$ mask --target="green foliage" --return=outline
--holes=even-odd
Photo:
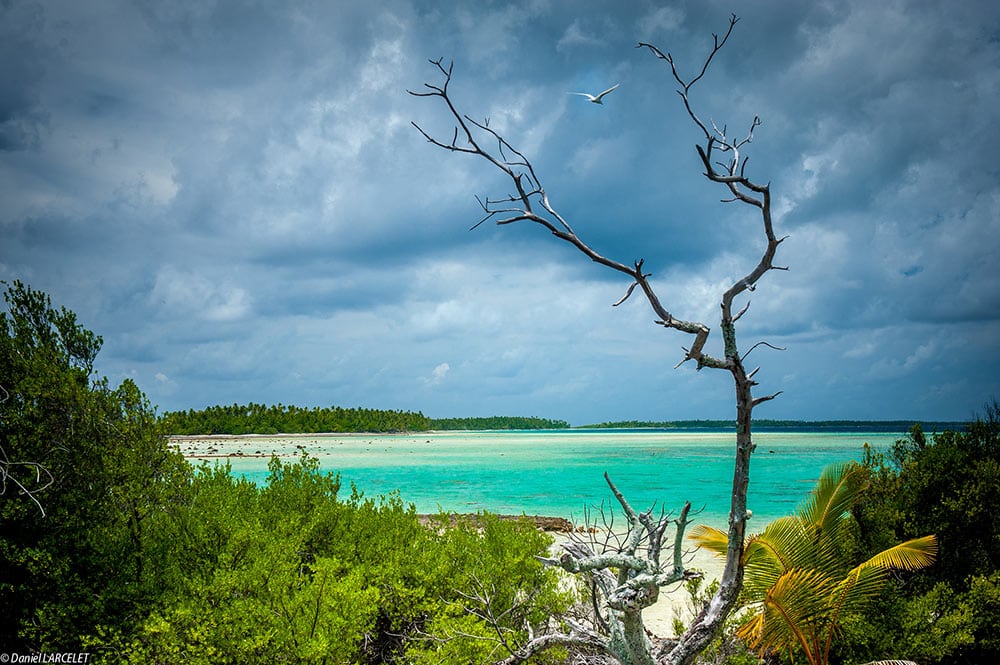
[[[572,594],[560,591],[555,576],[535,559],[550,543],[529,521],[502,521],[488,515],[447,528],[445,518],[428,528],[397,494],[371,500],[355,490],[343,498],[339,476],[319,472],[317,459],[305,457],[291,464],[272,459],[267,484],[261,487],[232,475],[228,466],[191,466],[169,446],[153,410],[137,386],[128,380],[116,388],[90,375],[101,339],[80,326],[71,312],[53,309],[47,296],[15,282],[6,292],[7,311],[0,314],[0,443],[7,460],[34,462],[51,472],[55,482],[36,495],[45,512],[11,480],[0,502],[0,645],[16,653],[90,651],[94,663],[256,663],[289,662],[370,663],[409,662],[462,663],[496,643],[467,637],[496,635],[490,616],[502,616],[498,627],[513,644],[525,638],[528,624],[539,625],[572,602]],[[28,490],[39,489],[26,472],[16,477]],[[30,466],[4,465],[4,473],[31,471]],[[489,601],[480,607],[471,599],[486,589]],[[466,606],[488,608],[488,614],[465,613]]]
[[[932,445],[920,434],[897,443],[893,454],[898,464],[897,505],[902,507],[902,520],[897,527],[898,532],[909,533],[932,526],[938,531],[945,554],[935,572],[935,578],[954,583],[961,583],[968,575],[985,575],[1000,568],[1000,538],[990,536],[1000,534],[996,519],[1000,508],[1000,420],[970,424],[967,432],[960,433],[949,431],[934,435]]]
[[[986,407],[985,416],[961,432],[947,431],[928,437],[918,424],[887,453],[867,452],[865,462],[871,486],[855,510],[860,526],[860,543],[867,552],[889,540],[932,528],[940,538],[941,557],[927,574],[895,584],[891,600],[852,625],[841,642],[844,654],[860,652],[865,644],[877,642],[888,645],[884,650],[928,664],[992,662],[1000,658],[1000,646],[995,636],[1000,633],[1000,606],[997,587],[1000,564],[1000,481],[1000,408],[995,401]]]
[[[756,665],[761,661],[746,645],[744,641],[736,637],[735,632],[739,626],[749,618],[746,612],[739,612],[728,615],[719,633],[696,658],[695,663],[703,665],[711,664],[740,665]],[[718,590],[720,584],[718,580],[713,580],[706,585],[703,578],[691,578],[682,583],[688,596],[687,609],[691,616],[697,616],[709,603]],[[674,635],[682,635],[689,626],[680,618],[675,615],[672,626]]]
[[[148,528],[160,506],[170,501],[186,477],[187,465],[178,453],[171,452],[154,428],[152,409],[136,386],[128,380],[116,389],[90,375],[102,340],[78,324],[75,315],[64,308],[55,310],[47,296],[15,281],[5,291],[6,312],[0,312],[0,432],[0,446],[9,459],[36,462],[52,475],[52,485],[36,495],[45,515],[25,494],[6,493],[0,503],[0,612],[6,619],[0,626],[0,644],[19,650],[73,651],[79,648],[79,627],[91,621],[129,622],[132,610],[158,585],[155,561],[157,553]],[[21,478],[30,490],[32,478]]]
[[[487,619],[464,609],[477,588],[491,589],[490,610],[503,615],[510,640],[524,639],[526,624],[539,624],[568,605],[572,597],[559,590],[554,572],[545,569],[533,556],[542,553],[550,541],[529,522],[509,522],[487,515],[451,527],[443,516],[430,528],[421,524],[413,509],[395,496],[371,500],[354,491],[348,499],[339,498],[339,478],[319,472],[316,459],[305,457],[290,465],[273,458],[268,484],[263,488],[233,477],[226,467],[202,465],[191,481],[189,500],[171,507],[162,537],[172,542],[172,583],[155,608],[134,627],[107,625],[93,629],[86,646],[105,661],[239,663],[292,662],[376,663],[399,661],[461,663],[495,643],[466,637],[496,634]]]
[[[538,430],[565,429],[569,428],[569,423],[563,420],[555,420],[536,417],[504,416],[486,417],[450,418],[430,419],[430,429],[437,430]]]
[[[172,435],[249,434],[307,433],[360,432],[390,432],[423,431],[429,429],[431,421],[420,413],[358,408],[345,408],[333,406],[326,408],[315,407],[310,409],[281,404],[269,406],[251,403],[246,405],[212,406],[204,409],[164,413],[162,417],[165,431]]]
[[[917,538],[889,547],[862,560],[856,555],[856,522],[849,512],[864,491],[867,476],[864,468],[854,463],[827,466],[811,493],[794,515],[771,522],[761,534],[750,536],[744,546],[743,559],[746,570],[742,603],[754,610],[753,616],[737,630],[736,634],[761,653],[776,652],[795,657],[801,653],[809,664],[820,665],[827,663],[834,638],[845,619],[866,609],[888,583],[890,570],[918,570],[933,562],[938,548],[934,536]],[[693,540],[724,556],[727,546],[725,533],[709,527],[698,527],[690,534]]]
[[[310,409],[280,404],[272,406],[251,403],[247,405],[214,406],[199,410],[165,413],[162,417],[165,430],[173,435],[312,433],[357,432],[397,432],[439,430],[507,430],[530,429],[564,429],[570,427],[566,421],[533,417],[499,416],[476,418],[457,418],[429,419],[421,413],[330,406],[326,408],[315,407]]]
[[[314,460],[305,459],[293,466],[272,465],[272,481],[265,489],[232,477],[226,467],[201,467],[192,482],[188,502],[171,507],[165,534],[173,544],[174,585],[151,613],[132,631],[109,626],[95,631],[87,646],[110,662],[123,657],[132,662],[262,663],[267,662],[351,662],[365,633],[370,631],[378,610],[379,590],[366,583],[361,570],[353,570],[332,558],[317,557],[306,544],[317,523],[330,519],[340,506],[334,501],[340,484],[336,477],[317,474]]]
[[[838,656],[845,662],[865,662],[871,653],[892,653],[920,663],[978,663],[995,662],[995,656],[1000,650],[997,637],[1000,633],[1000,571],[987,576],[969,577],[967,590],[957,590],[944,582],[938,582],[927,591],[909,596],[902,589],[886,596],[868,615],[859,617],[847,626],[838,644]]]
[[[443,588],[439,610],[428,624],[427,631],[434,638],[415,644],[410,654],[416,663],[473,663],[490,662],[507,656],[499,640],[515,648],[527,640],[529,625],[537,635],[544,632],[552,617],[567,610],[576,599],[575,594],[560,588],[558,571],[544,567],[534,556],[547,550],[552,541],[550,536],[537,530],[530,520],[506,521],[494,515],[480,514],[474,519],[465,516],[453,524],[449,516],[439,515],[432,526],[440,535],[440,553],[428,564],[434,578],[448,581],[447,588]]]

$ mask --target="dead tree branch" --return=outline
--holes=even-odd
[[[453,62],[445,66],[442,59],[430,61],[444,81],[437,84],[425,83],[422,91],[409,91],[416,97],[438,98],[454,124],[449,141],[438,139],[413,122],[426,141],[442,149],[483,159],[506,176],[514,192],[498,198],[477,197],[485,215],[473,228],[490,219],[499,226],[523,222],[535,223],[592,260],[628,277],[629,285],[616,306],[628,299],[638,286],[655,315],[657,324],[693,336],[678,365],[692,359],[699,370],[704,367],[729,371],[734,381],[737,429],[726,563],[717,593],[677,641],[656,656],[657,663],[688,664],[710,642],[735,604],[743,579],[742,548],[745,535],[746,503],[751,457],[754,447],[751,436],[752,408],[776,397],[779,393],[755,398],[751,392],[756,383],[744,368],[734,323],[746,312],[748,304],[734,314],[734,302],[745,292],[752,291],[768,271],[787,269],[772,263],[783,238],[776,237],[773,227],[770,186],[751,180],[747,173],[748,158],[740,153],[751,144],[762,121],[755,116],[745,134],[731,139],[725,125],[704,121],[696,111],[690,95],[731,36],[739,19],[733,15],[723,36],[714,35],[714,45],[694,76],[685,78],[673,57],[650,43],[637,44],[668,64],[688,116],[702,135],[696,148],[707,179],[725,188],[727,202],[744,204],[758,215],[766,247],[755,265],[721,294],[719,327],[723,350],[721,358],[705,351],[711,328],[704,322],[677,317],[662,303],[640,261],[628,264],[602,255],[577,235],[568,221],[556,209],[531,161],[485,121],[479,123],[457,109],[449,89],[453,75]],[[663,518],[655,522],[648,513],[636,514],[608,480],[628,519],[628,537],[599,553],[581,543],[573,544],[556,563],[566,570],[592,575],[595,586],[606,598],[612,652],[625,663],[654,663],[641,621],[641,610],[655,599],[659,586],[684,571],[676,559],[675,568],[665,572],[658,561],[637,556],[635,537],[647,543],[651,551],[659,552],[663,535]],[[511,655],[540,651],[547,638],[564,645],[575,638],[594,645],[590,633],[572,632],[536,638]]]
[[[41,463],[35,462],[11,461],[8,456],[6,450],[0,445],[0,496],[6,495],[9,483],[16,489],[17,493],[27,496],[37,507],[42,517],[46,517],[43,505],[35,495],[54,484],[54,477]],[[6,402],[11,395],[0,384],[0,404]],[[28,470],[27,474],[16,474],[17,469]],[[35,480],[29,480],[33,476]]]
[[[686,504],[677,518],[662,512],[654,518],[654,506],[640,513],[633,508],[606,472],[605,479],[626,519],[626,532],[612,536],[587,524],[583,532],[572,535],[567,543],[563,543],[563,554],[557,559],[541,559],[544,563],[559,567],[570,573],[588,575],[590,580],[592,614],[589,627],[578,623],[572,632],[563,635],[564,643],[569,643],[572,635],[588,637],[576,646],[598,647],[622,663],[651,665],[653,661],[651,645],[642,620],[642,611],[656,603],[661,587],[701,575],[684,568],[682,544],[691,504]],[[613,523],[613,512],[601,506],[601,521],[605,524]],[[664,535],[671,524],[676,525],[673,542],[665,542]],[[665,549],[674,551],[668,562],[663,561]]]
[[[682,361],[694,359],[699,369],[706,366],[729,369],[729,360],[712,358],[703,351],[704,340],[709,334],[709,327],[700,322],[683,320],[672,315],[662,304],[648,279],[652,275],[642,272],[642,260],[629,265],[606,257],[597,252],[579,237],[564,217],[559,214],[553,206],[531,162],[502,136],[486,124],[473,121],[470,117],[457,111],[448,89],[452,79],[453,63],[445,67],[440,59],[430,61],[445,79],[441,85],[425,83],[426,92],[408,91],[416,97],[437,97],[442,100],[455,124],[450,141],[442,141],[432,136],[416,123],[411,123],[431,144],[450,151],[475,155],[487,161],[509,178],[517,193],[498,199],[479,199],[486,215],[473,228],[491,219],[498,225],[506,225],[518,222],[530,222],[540,225],[556,237],[572,245],[594,262],[629,276],[633,282],[624,298],[628,297],[637,285],[641,288],[660,324],[695,336],[696,340]],[[485,142],[478,137],[488,139],[495,148],[486,147]]]

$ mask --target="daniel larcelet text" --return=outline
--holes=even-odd
[[[8,664],[34,664],[51,663],[70,664],[74,665],[88,663],[90,654],[86,652],[58,652],[54,653],[40,652],[25,654],[20,654],[16,652],[4,652],[0,654],[0,663]]]

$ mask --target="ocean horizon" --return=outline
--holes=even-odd
[[[567,518],[581,525],[587,517],[597,518],[602,507],[621,513],[602,475],[606,472],[635,509],[678,513],[686,500],[692,503],[693,522],[722,526],[728,517],[736,433],[720,428],[670,429],[589,429],[497,431],[445,431],[387,434],[204,437],[175,438],[175,443],[193,463],[206,458],[210,463],[229,462],[233,472],[261,485],[266,482],[270,457],[275,454],[289,460],[304,453],[317,458],[322,470],[340,474],[343,497],[353,485],[368,498],[396,493],[420,513],[453,512],[541,515]],[[795,511],[828,464],[862,460],[865,443],[877,450],[887,450],[904,432],[769,430],[754,433],[756,448],[751,464],[748,508],[754,512],[751,530],[758,530],[772,520]]]

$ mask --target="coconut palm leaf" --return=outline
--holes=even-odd
[[[840,580],[837,590],[831,596],[829,600],[832,608],[832,616],[838,617],[862,607],[881,592],[888,578],[888,569],[877,567],[867,567],[859,566],[850,572],[847,576]]]
[[[746,640],[751,647],[761,652],[790,650],[798,646],[806,652],[809,659],[813,663],[816,626],[822,623],[822,618],[828,611],[827,596],[836,586],[835,582],[817,571],[796,569],[784,573],[768,591],[762,605],[762,612],[739,628],[736,635]]]
[[[819,480],[807,500],[799,507],[797,514],[805,523],[825,531],[841,519],[851,508],[857,500],[865,484],[864,468],[855,462],[829,465],[823,471]]]
[[[744,554],[744,562],[746,570],[744,588],[748,598],[759,601],[784,573],[797,568],[810,568],[808,552],[804,551],[810,540],[795,517],[778,519],[770,524],[762,534],[751,536],[747,542]]]
[[[853,566],[850,549],[844,546],[852,539],[853,522],[849,512],[861,495],[866,483],[864,468],[854,462],[826,467],[811,494],[794,515],[773,521],[761,533],[746,538],[742,558],[746,574],[742,596],[745,606],[758,608],[758,612],[737,630],[737,634],[760,652],[802,650],[812,665],[823,665],[828,661],[830,648],[842,617],[863,607],[884,588],[890,570],[916,570],[932,563],[937,555],[937,539],[933,536],[914,539],[884,550],[859,565]],[[726,533],[709,527],[695,527],[690,536],[696,544],[724,556],[728,546]]]
[[[840,583],[835,593],[831,594],[831,612],[829,618],[829,628],[826,634],[822,662],[826,662],[840,618],[849,612],[860,611],[882,591],[888,578],[888,572],[893,569],[908,570],[916,570],[933,563],[937,552],[937,539],[932,535],[907,541],[883,551],[854,568]]]
[[[759,600],[784,572],[811,562],[808,554],[809,536],[795,517],[785,517],[770,523],[763,533],[749,536],[745,543],[742,557],[747,573],[744,584],[750,603]],[[688,537],[697,545],[723,557],[728,553],[728,537],[726,533],[716,528],[698,524],[691,530]]]
[[[809,526],[796,516],[789,516],[771,522],[759,536],[760,546],[770,552],[769,557],[780,563],[784,570],[795,568],[817,567],[814,533]]]
[[[909,540],[882,551],[861,564],[860,567],[877,567],[889,569],[914,571],[932,564],[936,558],[938,550],[938,543],[935,535],[926,536]]]
[[[932,535],[904,542],[881,552],[854,568],[843,578],[833,600],[837,616],[849,611],[860,609],[869,601],[883,590],[890,570],[901,570],[914,571],[929,565],[935,560],[937,549],[937,539]]]
[[[688,539],[695,543],[699,547],[704,548],[722,557],[726,556],[728,549],[728,537],[727,533],[717,528],[704,525],[696,525],[688,532]]]

